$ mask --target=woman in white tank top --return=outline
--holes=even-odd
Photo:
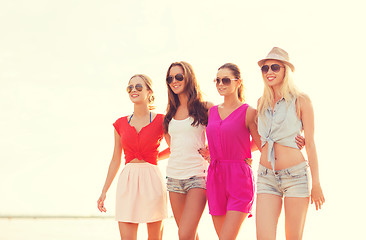
[[[167,76],[166,80],[167,84],[169,101],[167,108],[167,113],[164,120],[165,137],[170,147],[171,152],[167,168],[167,185],[171,205],[175,220],[177,224],[179,239],[198,239],[197,228],[206,204],[206,181],[208,162],[199,154],[199,149],[205,148],[205,131],[208,119],[208,109],[214,104],[204,102],[193,70],[190,64],[183,62],[176,62],[171,64],[167,72]]]

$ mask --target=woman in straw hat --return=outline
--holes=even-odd
[[[284,199],[286,239],[301,239],[303,232],[309,202],[314,203],[317,211],[325,201],[320,184],[318,162],[314,138],[314,113],[311,101],[307,95],[298,91],[294,84],[292,77],[295,67],[290,61],[287,52],[280,48],[274,47],[264,59],[260,60],[258,64],[261,68],[264,85],[264,91],[262,96],[258,101],[258,131],[261,137],[262,151],[258,170],[256,218],[257,234],[257,239],[275,239],[278,220],[282,207],[283,197]],[[306,140],[305,144],[308,160],[307,162],[294,140],[294,136],[298,135],[303,129]]]
[[[251,217],[251,212],[254,199],[255,188],[254,187],[254,179],[251,167],[251,152],[261,148],[261,142],[256,123],[257,111],[246,103],[245,104],[243,79],[239,67],[235,64],[231,63],[227,63],[218,68],[217,75],[214,81],[219,94],[224,97],[224,102],[211,108],[209,112],[208,124],[206,129],[209,151],[203,149],[199,152],[205,157],[209,153],[210,165],[208,170],[207,183],[207,194],[209,210],[219,239],[236,239],[242,224],[247,217]],[[299,144],[299,148],[304,147],[304,140],[300,135],[293,139]]]
[[[162,239],[163,227],[162,220],[167,217],[167,207],[166,188],[159,170],[157,166],[157,158],[162,159],[168,156],[169,148],[159,153],[158,148],[163,137],[163,125],[164,115],[151,112],[154,99],[151,80],[148,76],[141,74],[137,74],[132,77],[128,84],[127,91],[131,101],[134,105],[134,111],[131,115],[119,118],[113,125],[114,127],[115,144],[113,156],[110,164],[107,177],[101,194],[97,202],[98,208],[101,212],[107,212],[104,203],[106,198],[106,194],[113,180],[117,173],[121,163],[121,155],[123,150],[126,164],[119,177],[117,188],[116,201],[116,219],[119,223],[119,227],[121,239],[137,239],[137,231],[139,223],[147,223],[148,233],[149,239]]]

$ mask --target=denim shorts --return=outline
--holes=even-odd
[[[259,165],[258,169],[257,184],[257,194],[261,194],[264,193],[277,195],[281,197],[309,197],[311,193],[310,184],[310,174],[308,162],[304,162],[289,168],[280,170],[274,171],[263,166],[264,165]]]
[[[206,189],[206,185],[207,177],[205,176],[194,176],[188,179],[178,179],[167,177],[167,191],[172,192],[187,194],[190,189],[195,188],[199,188]]]

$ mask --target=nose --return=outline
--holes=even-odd
[[[272,67],[269,67],[268,72],[266,74],[274,73],[271,68]]]

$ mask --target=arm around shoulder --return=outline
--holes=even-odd
[[[257,111],[256,109],[249,106],[247,110],[246,119],[246,126],[249,130],[252,137],[251,148],[252,151],[260,150],[261,152],[261,143],[260,136],[258,132],[257,123]]]

